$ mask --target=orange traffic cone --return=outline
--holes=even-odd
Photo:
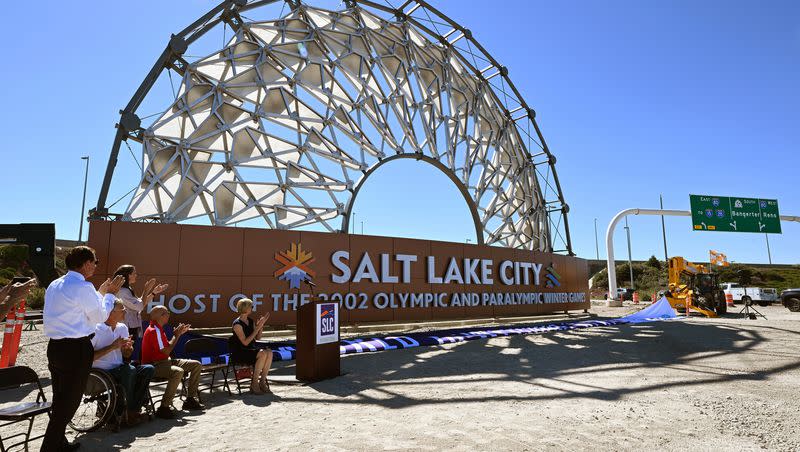
[[[25,299],[19,305],[17,311],[12,340],[12,346],[9,359],[9,366],[13,366],[15,365],[21,339],[21,335],[23,327],[26,308],[25,305]]]
[[[5,322],[3,342],[2,347],[2,351],[0,351],[0,368],[4,368],[9,367],[11,353],[11,349],[13,345],[13,337],[16,313],[12,308],[8,314]]]
[[[734,307],[733,295],[731,294],[727,294],[725,295],[727,306],[730,307]]]
[[[633,296],[633,303],[635,304],[639,304],[639,298],[638,291],[634,291]]]

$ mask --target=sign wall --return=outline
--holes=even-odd
[[[100,263],[93,281],[98,284],[123,264],[134,264],[140,277],[134,289],[140,291],[145,281],[153,276],[170,287],[151,302],[148,311],[156,304],[164,304],[173,314],[172,322],[187,322],[198,327],[229,326],[235,317],[235,304],[242,296],[254,300],[255,315],[270,312],[269,325],[296,324],[296,307],[309,302],[313,293],[338,306],[340,324],[386,321],[436,320],[525,315],[589,308],[588,267],[586,260],[564,255],[460,243],[347,234],[170,224],[94,221],[90,225],[89,245],[96,249]]]

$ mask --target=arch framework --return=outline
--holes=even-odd
[[[555,161],[536,123],[535,116],[508,77],[508,72],[472,38],[472,34],[425,2],[408,0],[393,7],[369,1],[348,1],[342,10],[329,10],[299,2],[231,0],[223,2],[173,37],[127,106],[123,109],[98,203],[90,216],[135,221],[175,222],[204,217],[213,225],[229,225],[260,217],[270,228],[290,229],[314,225],[330,231],[346,231],[354,197],[366,177],[380,165],[395,158],[414,158],[432,163],[450,177],[467,200],[480,239],[487,244],[572,254],[567,209],[555,169]],[[141,181],[133,190],[125,214],[110,215],[106,203],[122,142],[141,142]],[[136,112],[164,71],[180,75],[180,85],[162,113],[145,125]],[[191,59],[187,53],[205,34],[224,28],[225,46]],[[279,5],[282,12],[270,15]],[[262,12],[267,18],[252,18]]]

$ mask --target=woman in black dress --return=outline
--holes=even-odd
[[[250,387],[251,392],[257,394],[271,393],[267,380],[267,376],[272,360],[272,353],[270,349],[258,349],[255,345],[255,341],[261,337],[265,323],[269,317],[269,313],[260,317],[255,322],[249,318],[253,304],[252,300],[245,298],[237,301],[237,311],[239,315],[232,324],[233,335],[229,341],[231,356],[234,363],[251,365],[254,367]]]

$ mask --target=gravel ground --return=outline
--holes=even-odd
[[[746,320],[732,314],[720,319],[693,318],[689,320],[606,327],[571,332],[489,339],[451,345],[348,356],[341,361],[345,376],[311,385],[291,384],[292,364],[284,364],[274,370],[273,396],[215,394],[206,398],[209,409],[203,414],[186,414],[171,422],[157,420],[119,432],[102,431],[79,436],[84,451],[129,448],[181,450],[454,450],[800,450],[800,401],[795,395],[800,384],[800,315],[777,305],[760,309],[769,319]],[[40,332],[24,332],[19,364],[32,366],[49,386],[45,354],[46,342]],[[622,316],[639,307],[610,308],[596,305],[589,311],[601,318]],[[22,395],[9,390],[0,394],[0,403],[18,400]],[[44,432],[45,416],[35,423],[34,432]],[[0,434],[6,436],[12,429],[2,427]]]

